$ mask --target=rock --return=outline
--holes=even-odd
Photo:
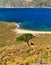
[[[31,43],[31,45],[34,45],[34,43]]]

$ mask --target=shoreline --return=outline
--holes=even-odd
[[[47,31],[35,31],[27,30],[18,28],[13,30],[15,33],[22,34],[30,33],[33,34],[51,34],[51,32]]]
[[[24,34],[28,33],[35,34],[51,34],[51,31],[35,31],[22,29],[18,28],[21,26],[17,23],[13,23],[17,26],[13,31],[17,34],[17,33],[20,34]]]

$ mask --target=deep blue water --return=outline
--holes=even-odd
[[[20,23],[20,28],[34,30],[47,31],[51,31],[51,9],[49,8],[44,9],[46,8],[6,8],[8,9],[4,8],[0,8],[0,21],[14,22]]]

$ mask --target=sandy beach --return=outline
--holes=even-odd
[[[32,34],[51,34],[51,32],[45,31],[34,31],[21,29],[14,29],[13,31],[19,34],[31,33]]]

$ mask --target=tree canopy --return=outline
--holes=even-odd
[[[17,41],[24,41],[28,43],[29,46],[29,40],[33,38],[33,35],[29,33],[28,34],[24,34],[16,38]]]

